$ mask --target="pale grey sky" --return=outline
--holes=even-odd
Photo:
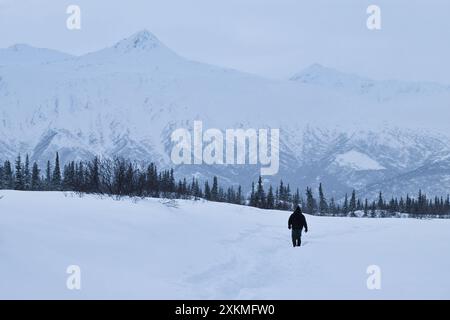
[[[450,84],[450,0],[444,0],[212,0],[130,0],[124,1],[94,0],[0,0],[0,47],[7,47],[18,42],[78,54],[100,49],[144,28],[152,32],[163,42],[181,55],[191,59],[250,72],[273,78],[286,78],[315,62],[341,70],[380,79],[428,80]],[[82,12],[82,28],[79,32],[66,30],[66,7],[71,4],[80,5]],[[369,31],[366,27],[366,10],[369,4],[380,5],[382,13],[382,31]]]

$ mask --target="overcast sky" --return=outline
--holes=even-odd
[[[0,0],[0,47],[7,47],[16,43],[26,43],[34,46],[51,48],[75,54],[81,54],[108,46],[137,31],[145,28],[153,33],[163,42],[181,55],[191,59],[250,72],[273,78],[286,78],[315,62],[342,70],[380,79],[428,80],[450,84],[450,0],[444,0],[212,0],[35,0]],[[82,29],[78,31],[69,31],[66,27],[66,7],[71,4],[77,4],[81,7]],[[366,10],[371,3],[381,6],[382,30],[371,31],[366,28]]]

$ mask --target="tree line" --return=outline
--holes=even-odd
[[[59,155],[57,152],[54,163],[48,161],[43,172],[35,161],[31,166],[28,154],[23,161],[20,154],[12,164],[8,159],[0,166],[0,189],[40,191],[70,191],[88,193],[98,193],[119,196],[184,198],[203,198],[207,200],[233,203],[238,204],[245,204],[241,186],[224,188],[219,185],[217,177],[213,178],[211,183],[207,180],[202,186],[197,178],[193,178],[188,181],[185,177],[176,181],[173,169],[159,170],[153,162],[144,167],[130,161],[121,158],[101,160],[97,157],[90,161],[72,161],[61,167]]]
[[[329,200],[325,195],[323,185],[320,183],[316,193],[309,187],[306,188],[305,196],[301,195],[299,188],[292,194],[289,185],[285,186],[282,180],[274,193],[272,186],[270,184],[267,194],[264,190],[264,186],[261,177],[260,177],[256,187],[252,183],[252,191],[249,200],[249,205],[255,207],[267,209],[292,210],[299,205],[304,213],[315,215],[357,217],[355,216],[378,217],[391,217],[406,214],[413,217],[441,217],[446,216],[450,217],[450,196],[429,198],[420,189],[416,198],[409,195],[405,197],[391,197],[389,200],[384,197],[382,192],[379,192],[377,199],[371,201],[357,197],[356,190],[353,190],[350,196],[346,193],[343,200],[337,201],[332,197]]]
[[[244,195],[241,186],[232,186],[225,188],[218,183],[218,178],[214,176],[211,182],[207,180],[202,183],[194,177],[189,180],[185,178],[176,180],[173,169],[159,170],[153,162],[144,167],[123,158],[111,159],[101,159],[96,157],[90,161],[72,161],[61,167],[58,152],[54,162],[48,161],[43,172],[35,161],[32,165],[27,154],[24,160],[19,154],[13,164],[7,159],[0,167],[0,189],[43,191],[70,191],[88,193],[98,193],[117,196],[158,197],[188,199],[192,198],[250,206],[265,209],[292,210],[299,205],[305,213],[316,215],[344,216],[390,217],[404,214],[420,217],[443,216],[450,216],[450,196],[429,198],[419,190],[417,197],[409,196],[398,198],[385,199],[381,191],[376,200],[360,199],[354,189],[350,196],[346,195],[343,200],[327,199],[321,183],[315,193],[309,186],[303,195],[298,188],[294,191],[281,180],[276,189],[271,185],[266,188],[261,177],[253,184],[249,196]]]

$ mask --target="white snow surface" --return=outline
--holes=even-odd
[[[314,299],[392,299],[403,298],[450,299],[449,220],[377,219],[317,217],[307,216],[310,232],[303,236],[304,247],[292,249],[287,222],[289,212],[267,211],[247,207],[201,201],[171,201],[159,199],[119,200],[88,195],[81,197],[73,193],[0,191],[0,299],[28,298],[35,299],[120,299]],[[81,269],[81,290],[70,291],[66,287],[68,265],[78,265]],[[381,290],[367,290],[368,265],[378,265],[381,269]]]
[[[356,171],[373,170],[382,170],[387,168],[384,167],[375,160],[368,156],[368,155],[355,150],[352,150],[345,153],[337,155],[335,161],[341,166],[346,166],[351,168]]]

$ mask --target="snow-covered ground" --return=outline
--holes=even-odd
[[[335,298],[339,299],[450,298],[450,220],[374,219],[314,217],[307,216],[310,232],[304,236],[304,247],[292,248],[287,223],[289,213],[200,201],[169,201],[160,199],[124,200],[58,193],[0,191],[0,248],[0,298],[48,298],[71,299],[88,298],[215,299],[288,299]],[[81,269],[81,290],[68,290],[66,286],[67,275],[66,270],[69,265],[78,265]],[[369,265],[378,265],[381,269],[381,290],[368,290],[366,283],[369,276],[366,271]]]

